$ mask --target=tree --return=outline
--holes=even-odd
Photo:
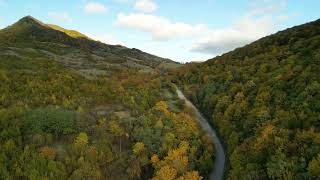
[[[230,136],[228,140],[228,152],[231,154],[236,147],[238,146],[239,140],[239,136],[237,132],[233,131]]]
[[[170,165],[165,165],[167,166],[164,166],[159,170],[156,172],[156,176],[153,178],[151,179],[154,180],[174,180],[176,178],[177,174],[177,170],[175,168],[168,166]]]
[[[143,166],[149,163],[149,160],[147,154],[147,150],[145,149],[145,145],[141,142],[137,142],[133,147],[133,152],[135,156],[139,159],[139,161],[141,164]]]
[[[315,177],[320,178],[320,154],[318,154],[318,156],[312,159],[313,160],[309,163],[308,170],[309,174],[313,177]]]
[[[121,157],[122,147],[122,137],[125,133],[125,132],[116,121],[111,121],[109,125],[109,128],[111,132],[112,133],[119,138],[119,149],[120,155]]]
[[[286,156],[279,148],[273,156],[271,156],[271,157],[267,164],[267,171],[269,178],[274,179],[292,179],[294,175],[292,171],[293,167],[292,169],[294,163],[288,158]]]
[[[133,153],[136,155],[138,155],[142,153],[145,149],[145,147],[143,143],[141,142],[137,142],[133,147]]]
[[[157,164],[160,160],[157,154],[153,154],[151,157],[151,162],[154,167],[156,167]]]
[[[88,137],[86,133],[85,132],[81,132],[76,138],[75,141],[75,145],[79,147],[83,147],[87,145],[88,143]]]
[[[26,131],[30,131],[32,133],[40,133],[44,132],[49,133],[53,133],[57,136],[60,134],[66,134],[64,135],[72,134],[76,132],[76,126],[77,128],[76,121],[77,117],[76,113],[62,109],[63,108],[48,106],[50,107],[40,108],[27,112],[25,119],[24,124]]]
[[[188,172],[184,175],[178,178],[177,180],[201,180],[204,178],[198,175],[200,174],[196,171],[190,171],[192,172]]]
[[[170,165],[176,169],[179,173],[183,173],[187,171],[189,161],[187,152],[189,148],[189,144],[186,142],[182,142],[177,149],[169,150],[168,154],[165,158],[165,160],[164,160],[166,164]]]
[[[40,156],[50,160],[54,160],[56,156],[56,152],[55,149],[47,146],[43,147],[40,149]]]

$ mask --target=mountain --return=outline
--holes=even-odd
[[[253,43],[200,64],[190,64],[182,68],[174,74],[173,79],[212,122],[213,126],[217,128],[228,152],[228,166],[227,179],[318,179],[320,175],[320,80],[319,72],[320,66],[320,20],[291,28],[261,39]]]
[[[126,47],[118,45],[116,46],[106,44],[92,40],[86,36],[74,30],[67,30],[55,25],[48,25],[30,16],[26,16],[18,21],[18,22],[0,31],[0,41],[1,55],[21,57],[29,57],[31,53],[33,57],[42,57],[60,62],[66,66],[76,70],[85,75],[93,74],[94,75],[110,73],[111,70],[124,69],[122,68],[132,69],[144,72],[153,72],[159,70],[164,70],[168,68],[174,68],[180,65],[171,60],[158,57],[144,52],[137,49],[130,49]]]
[[[213,166],[214,150],[211,138],[203,131],[198,123],[192,110],[185,107],[176,94],[176,90],[164,76],[167,67],[180,65],[169,60],[160,58],[135,49],[131,49],[121,46],[113,46],[94,41],[77,32],[71,31],[45,24],[31,17],[26,17],[10,27],[0,31],[0,179],[57,179],[61,180],[94,179],[124,180],[149,179],[200,179],[208,177]],[[155,73],[140,73],[147,70]]]
[[[79,32],[78,31],[65,29],[57,25],[49,24],[46,25],[53,29],[63,32],[71,37],[76,38],[81,38],[91,40],[90,38],[83,34]]]

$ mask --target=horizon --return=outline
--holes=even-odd
[[[129,48],[136,48],[148,53],[182,63],[193,62],[202,62],[233,50],[255,41],[261,38],[292,27],[320,19],[315,9],[320,2],[315,3],[310,0],[303,2],[303,7],[301,2],[284,0],[279,1],[269,0],[243,0],[235,3],[209,0],[199,4],[190,1],[190,7],[185,7],[176,12],[172,12],[175,7],[179,7],[179,3],[175,2],[170,3],[166,1],[146,0],[101,0],[93,1],[81,0],[67,3],[63,5],[59,2],[55,3],[46,3],[35,1],[22,2],[14,1],[0,0],[0,29],[4,28],[16,22],[20,19],[29,15],[46,24],[52,24],[57,25],[66,29],[75,30],[93,39],[108,44],[125,46]],[[195,13],[190,16],[185,16],[188,11],[201,9],[208,10],[214,10],[216,7],[220,11],[212,13],[206,11],[202,11],[197,14]],[[19,11],[8,17],[4,16],[8,11],[12,12],[12,8],[16,8],[19,7]],[[221,11],[227,7],[235,10],[231,12]],[[227,20],[213,18],[214,17],[223,15]],[[210,16],[215,20],[211,20],[205,16]],[[107,19],[110,23],[104,23]]]

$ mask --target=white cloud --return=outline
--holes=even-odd
[[[252,42],[267,35],[271,34],[274,30],[276,25],[272,18],[265,17],[255,20],[249,17],[244,17],[238,21],[235,25],[231,26],[231,27],[213,30],[208,35],[203,37],[196,41],[195,41],[190,50],[194,52],[200,52],[218,55],[227,52],[236,48]]]
[[[119,40],[112,34],[93,34],[87,33],[88,37],[89,37],[97,41],[104,42],[102,43],[113,45],[124,45],[124,43]]]
[[[49,12],[48,15],[49,17],[55,20],[66,22],[72,22],[72,18],[71,17],[68,13],[64,12]]]
[[[156,3],[152,0],[137,0],[135,3],[134,8],[138,10],[146,13],[150,13],[156,11],[157,9],[158,8]]]
[[[107,10],[106,6],[105,6],[102,4],[94,2],[90,2],[86,4],[84,8],[85,12],[89,13],[93,13],[102,14],[107,12]]]
[[[291,18],[288,16],[274,16],[287,6],[287,0],[251,0],[249,6],[249,11],[246,16],[244,16],[238,20],[235,24],[229,27],[225,28],[212,30],[210,34],[203,37],[197,40],[192,46],[190,50],[194,52],[200,52],[213,54],[218,55],[232,50],[236,48],[250,43],[258,39],[271,34],[271,33],[276,31],[280,22],[286,21]]]
[[[157,16],[138,13],[127,14],[120,13],[117,18],[116,25],[124,28],[128,28],[149,33],[153,38],[155,40],[161,41],[179,38],[186,38],[193,39],[193,44],[188,49],[193,52],[197,52],[208,53],[214,55],[220,54],[232,50],[237,47],[239,47],[265,36],[275,31],[276,27],[276,21],[271,17],[264,17],[254,18],[251,16],[246,16],[241,18],[232,26],[224,28],[213,29],[201,24],[190,24],[179,22],[173,22],[166,18]]]
[[[279,30],[284,21],[287,21],[291,17],[281,14],[281,12],[286,6],[288,0],[250,0],[248,12],[235,21],[230,25],[225,27],[215,28],[208,27],[207,25],[201,24],[190,24],[182,22],[173,22],[169,18],[142,13],[131,13],[127,14],[123,13],[119,13],[116,20],[116,25],[123,28],[132,29],[150,34],[154,41],[158,41],[173,40],[171,39],[187,40],[186,47],[185,48],[192,52],[203,53],[213,55],[219,55],[252,42]]]
[[[190,25],[185,23],[177,22],[172,22],[166,18],[152,15],[148,15],[141,13],[134,13],[126,15],[126,14],[121,13],[117,15],[116,25],[121,27],[134,29],[145,32],[151,33],[152,37],[157,40],[167,40],[172,39],[178,37],[182,37],[192,35],[197,35],[205,33],[208,29],[204,24]]]
[[[212,58],[212,55],[205,55],[201,53],[186,52],[186,49],[189,49],[185,48],[182,42],[181,43],[179,42],[167,44],[166,42],[160,41],[147,41],[142,43],[140,43],[138,48],[146,52],[162,57],[171,59],[182,63],[192,61],[204,61],[210,58]]]

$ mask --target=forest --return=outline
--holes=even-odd
[[[196,180],[209,179],[214,167],[215,153],[214,142],[199,124],[195,112],[178,97],[176,87],[182,90],[208,120],[217,131],[226,151],[225,179],[234,180],[285,179],[320,179],[320,20],[291,28],[261,39],[243,47],[201,63],[189,63],[184,65],[146,53],[140,50],[117,45],[113,46],[94,41],[79,32],[65,29],[55,25],[47,25],[29,16],[0,31],[0,179],[104,179]]]
[[[211,170],[214,153],[212,142],[200,128],[194,119],[192,113],[183,107],[183,103],[178,99],[170,82],[163,81],[156,75],[152,76],[128,69],[109,76],[103,75],[90,79],[51,60],[40,58],[21,58],[11,55],[1,55],[0,60],[0,164],[0,179],[128,179],[203,179]]]
[[[227,151],[228,165],[226,179],[320,179],[320,78],[319,74],[320,64],[320,20],[303,25],[295,27],[261,39],[251,44],[203,63],[192,63],[176,72],[171,73],[172,81],[176,82],[200,109],[217,129]]]

